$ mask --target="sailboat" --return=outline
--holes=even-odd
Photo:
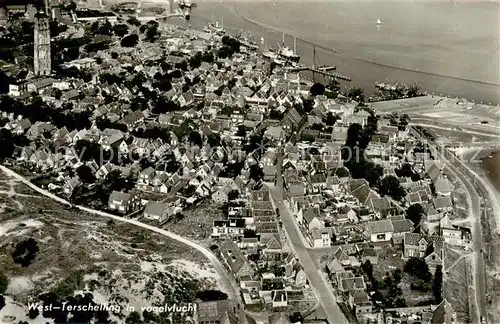
[[[377,25],[381,25],[381,23],[382,23],[380,19],[378,19],[376,23]]]

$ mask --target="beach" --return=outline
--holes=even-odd
[[[500,104],[500,69],[498,52],[500,35],[499,15],[500,4],[485,2],[464,3],[442,2],[436,3],[422,2],[277,2],[251,3],[250,2],[199,2],[192,14],[192,19],[186,25],[191,24],[193,28],[201,28],[210,21],[224,22],[224,28],[233,35],[252,35],[257,41],[263,36],[267,45],[276,48],[282,44],[282,35],[286,33],[285,44],[293,48],[293,36],[297,37],[297,51],[301,56],[301,63],[313,64],[312,44],[316,44],[316,64],[331,64],[336,66],[338,72],[352,78],[352,82],[341,84],[348,87],[353,83],[362,86],[368,95],[374,91],[374,82],[417,84],[426,91],[446,96],[466,98],[471,101]],[[376,20],[381,18],[382,24],[377,28]]]

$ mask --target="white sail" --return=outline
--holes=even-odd
[[[377,25],[380,25],[381,24],[381,20],[379,18],[377,21]]]

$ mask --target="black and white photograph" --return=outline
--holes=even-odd
[[[500,0],[0,0],[0,324],[500,324]]]

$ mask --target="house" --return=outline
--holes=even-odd
[[[220,251],[221,257],[225,263],[238,280],[244,278],[252,278],[254,274],[253,269],[248,263],[241,251],[235,243],[231,239],[226,239],[220,247]]]
[[[319,208],[311,207],[309,208],[305,208],[300,211],[298,217],[298,221],[300,225],[301,223],[303,227],[310,231],[314,229],[323,229],[324,227],[324,222],[319,218],[320,216],[320,212]]]
[[[287,293],[286,290],[275,290],[271,292],[272,302],[272,307],[276,308],[277,307],[287,307],[288,305]]]
[[[108,207],[110,210],[117,211],[121,213],[128,213],[134,210],[139,206],[140,202],[138,198],[135,194],[116,191],[113,191],[110,196],[108,202]]]
[[[264,137],[274,141],[278,141],[279,142],[285,139],[286,134],[283,128],[283,126],[269,126],[264,133]]]
[[[265,242],[265,246],[262,250],[263,255],[268,259],[275,260],[277,261],[281,259],[282,250],[282,246],[279,235],[273,234],[272,234],[270,238]]]
[[[167,204],[160,202],[154,201],[150,201],[146,204],[144,212],[144,217],[147,219],[154,220],[160,222],[161,222],[165,221],[168,217]]]
[[[334,259],[330,261],[327,265],[327,269],[330,275],[333,275],[337,273],[344,272],[345,272],[345,270],[341,263],[335,257]]]
[[[404,234],[407,233],[412,233],[414,229],[414,223],[407,219],[401,219],[393,218],[391,220],[393,227],[392,243],[395,245],[403,244]]]
[[[229,300],[218,300],[216,301],[212,301],[202,302],[198,303],[197,308],[197,315],[199,324],[234,324],[238,323],[238,319],[235,314],[236,312],[236,308],[234,304]]]
[[[444,216],[440,221],[440,225],[439,226],[440,230],[440,234],[443,238],[445,243],[452,245],[458,246],[462,247],[466,249],[472,249],[472,242],[471,229],[467,228],[460,227],[452,224],[448,216]]]
[[[13,134],[15,134],[20,135],[25,133],[31,126],[31,122],[27,119],[23,119],[19,121],[18,121],[12,130],[11,130]]]
[[[82,185],[82,183],[78,177],[74,177],[66,181],[63,187],[63,191],[65,195],[70,196],[73,194],[74,190]]]
[[[305,269],[299,269],[301,270],[297,271],[295,278],[295,286],[299,288],[305,288],[307,284],[308,281],[307,276],[304,270]]]
[[[451,182],[447,178],[443,177],[439,177],[435,182],[435,189],[437,194],[443,196],[450,196],[453,190],[453,186]]]
[[[228,185],[224,185],[217,190],[212,194],[212,199],[216,204],[221,205],[226,204],[229,200],[229,193],[233,190],[232,186]]]
[[[395,208],[387,197],[383,197],[379,198],[373,198],[369,200],[368,207],[370,207],[373,212],[380,218],[385,218],[396,213],[397,209]]]
[[[298,131],[299,126],[302,119],[302,117],[298,111],[293,107],[288,110],[288,111],[282,119],[280,124],[283,125],[283,129],[289,134],[290,134],[294,131]]]
[[[363,249],[361,253],[361,260],[363,263],[370,260],[371,264],[378,264],[378,257],[377,253],[375,249],[370,247],[368,247]]]
[[[367,223],[365,233],[366,237],[372,242],[377,242],[390,241],[394,232],[394,229],[391,220],[387,219],[382,219],[384,220],[372,221]]]
[[[348,255],[346,251],[341,247],[339,247],[335,250],[334,255],[335,259],[343,266],[349,266],[350,264],[349,256]]]
[[[406,259],[413,257],[423,258],[426,262],[430,269],[435,269],[437,265],[441,265],[443,260],[444,240],[443,236],[433,235],[431,236],[422,234],[414,233],[405,233],[403,242],[404,250],[403,254],[403,258]]]
[[[439,212],[449,212],[453,211],[453,204],[451,198],[452,197],[446,196],[442,197],[438,197],[433,199],[433,204],[435,209]]]
[[[365,291],[366,289],[366,285],[362,276],[358,277],[345,278],[341,279],[339,285],[339,290],[347,296],[350,292],[359,291],[357,290]]]
[[[334,235],[331,229],[332,228],[325,228],[321,229],[313,229],[311,235],[312,235],[313,247],[328,247],[332,245]]]
[[[372,312],[373,305],[366,291],[360,290],[356,290],[348,292],[348,303],[351,309],[354,313],[356,317],[361,316],[364,314],[368,314]]]
[[[457,319],[457,314],[456,312],[451,305],[445,298],[438,306],[434,311],[432,315],[432,319],[427,323],[436,324],[455,324],[459,323]]]
[[[349,186],[351,195],[358,199],[360,203],[364,204],[365,206],[369,206],[371,199],[376,198],[380,198],[378,194],[373,190],[370,187],[368,183],[365,179],[354,179],[349,182]]]

